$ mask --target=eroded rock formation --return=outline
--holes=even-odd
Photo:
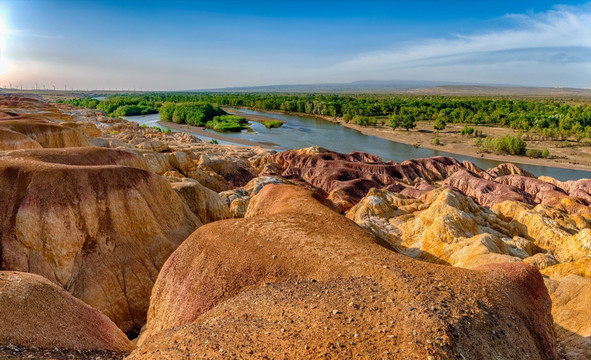
[[[301,179],[325,191],[341,212],[345,212],[349,218],[395,247],[398,252],[425,261],[469,268],[501,262],[525,262],[538,268],[553,281],[562,276],[575,275],[583,282],[589,280],[590,268],[588,260],[591,249],[591,235],[590,180],[562,182],[543,177],[537,179],[513,164],[503,164],[495,168],[482,171],[469,162],[459,163],[440,157],[400,163],[385,163],[368,155],[352,154],[337,154],[317,148],[310,148],[269,156],[260,161],[260,168],[270,173],[293,179]],[[567,344],[578,343],[572,339],[587,339],[586,330],[568,332],[559,329],[574,327],[561,315],[556,318],[559,339]],[[568,302],[557,302],[552,310],[557,314],[564,314],[583,305],[582,295]],[[580,353],[580,346],[566,352]],[[559,287],[551,287],[551,295],[558,296],[552,292]]]
[[[381,188],[419,199],[423,198],[431,190],[440,185],[453,188],[471,197],[480,205],[489,207],[507,200],[518,201],[527,204],[542,204],[564,210],[570,214],[587,214],[591,218],[590,204],[591,180],[582,180],[562,183],[552,179],[536,178],[513,164],[502,164],[497,167],[483,171],[470,162],[459,163],[454,158],[438,157],[408,160],[399,163],[382,161],[374,155],[362,153],[341,154],[318,148],[292,150],[264,157],[256,163],[262,174],[278,175],[290,179],[301,179],[324,191],[341,212],[345,212],[361,200],[371,188]]]
[[[161,271],[152,294],[148,323],[140,336],[138,348],[130,359],[173,357],[190,354],[238,356],[298,357],[303,352],[309,356],[347,357],[357,355],[369,357],[382,356],[386,350],[389,358],[426,357],[505,358],[524,356],[545,359],[556,358],[549,299],[540,274],[534,268],[521,263],[505,264],[474,271],[421,263],[396,253],[385,247],[375,238],[315,199],[312,192],[291,185],[267,185],[251,201],[245,218],[217,222],[201,227],[176,250]],[[520,346],[513,346],[517,338]]]
[[[0,196],[5,207],[0,220],[0,256],[2,268],[37,273],[52,281],[31,287],[50,293],[60,292],[55,304],[77,302],[57,285],[104,313],[129,335],[135,335],[145,320],[151,288],[158,277],[151,299],[149,321],[131,358],[226,357],[369,357],[408,358],[409,353],[422,358],[556,358],[555,334],[570,359],[585,359],[591,356],[587,320],[591,274],[591,180],[561,182],[544,176],[538,179],[510,163],[483,171],[470,162],[441,157],[385,163],[371,153],[338,154],[317,147],[276,153],[264,149],[207,144],[187,134],[161,132],[91,110],[15,97],[0,97]],[[65,331],[94,342],[101,332],[88,337],[84,321],[74,327],[61,317]],[[108,330],[103,344],[119,343],[114,331]],[[194,229],[205,223],[177,249],[158,275],[161,265]],[[73,312],[84,318],[97,312],[89,307],[80,313],[75,305]],[[25,285],[27,275],[5,272]],[[51,323],[52,312],[43,307],[41,317]],[[553,329],[546,286],[552,300]],[[68,351],[92,351],[73,346]],[[35,320],[35,302],[29,315]],[[12,336],[7,327],[0,335]],[[0,346],[0,356],[10,350]]]
[[[0,156],[0,196],[3,200],[4,210],[0,223],[1,261],[3,269],[36,273],[60,285],[82,300],[103,312],[126,332],[138,331],[144,322],[151,288],[161,266],[172,251],[201,223],[171,188],[168,182],[153,173],[138,168],[142,161],[132,154],[122,151],[94,148],[21,150],[8,152]]]

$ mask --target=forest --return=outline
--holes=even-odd
[[[316,116],[339,118],[362,126],[385,125],[395,128],[412,129],[417,121],[426,120],[433,121],[435,130],[443,130],[448,123],[460,123],[478,125],[491,125],[504,126],[527,132],[532,130],[545,139],[560,140],[573,137],[579,141],[585,138],[591,138],[591,105],[584,102],[567,101],[563,99],[527,99],[496,97],[406,96],[384,95],[344,95],[312,94],[301,95],[242,93],[152,93],[141,95],[112,95],[101,101],[88,98],[61,100],[69,104],[102,110],[112,116],[127,116],[160,112],[162,120],[203,126],[214,117],[226,114],[221,108],[225,106],[303,113]]]

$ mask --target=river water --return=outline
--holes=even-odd
[[[358,151],[376,154],[386,161],[390,160],[401,162],[407,159],[436,156],[447,156],[455,158],[459,161],[469,160],[481,168],[486,169],[496,166],[502,162],[482,158],[459,155],[423,148],[415,148],[414,146],[395,142],[363,134],[358,131],[318,118],[288,114],[272,113],[243,109],[234,111],[252,115],[263,116],[286,121],[281,128],[269,129],[257,122],[250,122],[250,126],[253,132],[227,133],[222,134],[228,137],[244,139],[257,142],[268,142],[280,145],[280,150],[303,148],[313,146],[320,146],[327,149],[343,153]],[[591,178],[591,172],[586,171],[522,164],[517,164],[523,169],[532,173],[537,176],[549,176],[564,181],[585,178]],[[159,114],[125,117],[126,119],[150,126],[158,126]],[[209,137],[197,136],[206,141],[210,141]],[[217,140],[221,144],[229,144],[229,142]]]

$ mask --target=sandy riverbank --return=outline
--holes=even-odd
[[[409,131],[399,129],[395,130],[385,125],[369,126],[365,127],[352,123],[348,123],[339,118],[298,113],[293,113],[274,110],[264,110],[264,112],[271,114],[275,113],[282,114],[314,117],[333,122],[358,131],[366,135],[373,136],[392,141],[453,154],[474,157],[479,157],[504,162],[510,162],[533,165],[544,166],[587,171],[591,171],[591,144],[588,140],[580,143],[531,140],[526,140],[528,149],[548,149],[550,153],[550,158],[532,158],[524,156],[520,156],[486,153],[481,153],[475,143],[477,139],[473,136],[459,135],[465,124],[450,124],[442,131],[437,134],[433,127],[433,121],[420,121],[416,123],[417,127]],[[509,134],[516,135],[515,131],[509,128],[486,126],[473,126],[477,129],[482,131],[484,136],[500,137]],[[440,138],[440,145],[436,145],[432,142],[436,136]],[[248,119],[252,115],[240,114]],[[560,147],[561,144],[569,144],[569,147]]]
[[[263,116],[259,115],[247,114],[241,111],[240,112],[240,108],[223,108],[224,110],[230,114],[235,115],[241,116],[245,118],[250,121],[254,121],[256,122],[263,123],[270,120],[274,120],[279,121],[283,123],[285,123],[285,121],[278,119],[274,118],[271,113],[269,116]]]
[[[481,153],[475,143],[477,139],[473,136],[459,135],[463,125],[448,125],[446,129],[437,135],[432,127],[432,122],[418,122],[416,128],[411,131],[401,130],[394,130],[387,126],[364,127],[354,124],[339,122],[344,126],[357,130],[366,135],[374,136],[393,141],[464,156],[480,157],[505,162],[511,162],[534,165],[547,166],[578,170],[591,171],[591,146],[581,146],[577,148],[561,148],[548,141],[527,141],[528,148],[543,150],[548,147],[551,158],[532,158],[524,156],[520,156],[485,153]],[[486,136],[497,137],[515,133],[510,129],[493,127],[477,127]],[[436,136],[440,139],[440,145],[436,145],[432,142]]]

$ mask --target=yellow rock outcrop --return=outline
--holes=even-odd
[[[552,314],[555,324],[556,335],[560,343],[564,346],[569,360],[588,360],[591,352],[591,279],[573,275],[569,275],[550,278],[544,281],[552,300]]]
[[[471,199],[449,189],[439,189],[431,191],[424,202],[384,190],[371,189],[367,196],[346,214],[349,218],[391,244],[400,252],[411,257],[428,261],[469,268],[480,266],[489,263],[518,261],[533,254],[535,247],[531,247],[525,239],[511,236],[511,225],[499,218],[491,211],[476,204]]]

